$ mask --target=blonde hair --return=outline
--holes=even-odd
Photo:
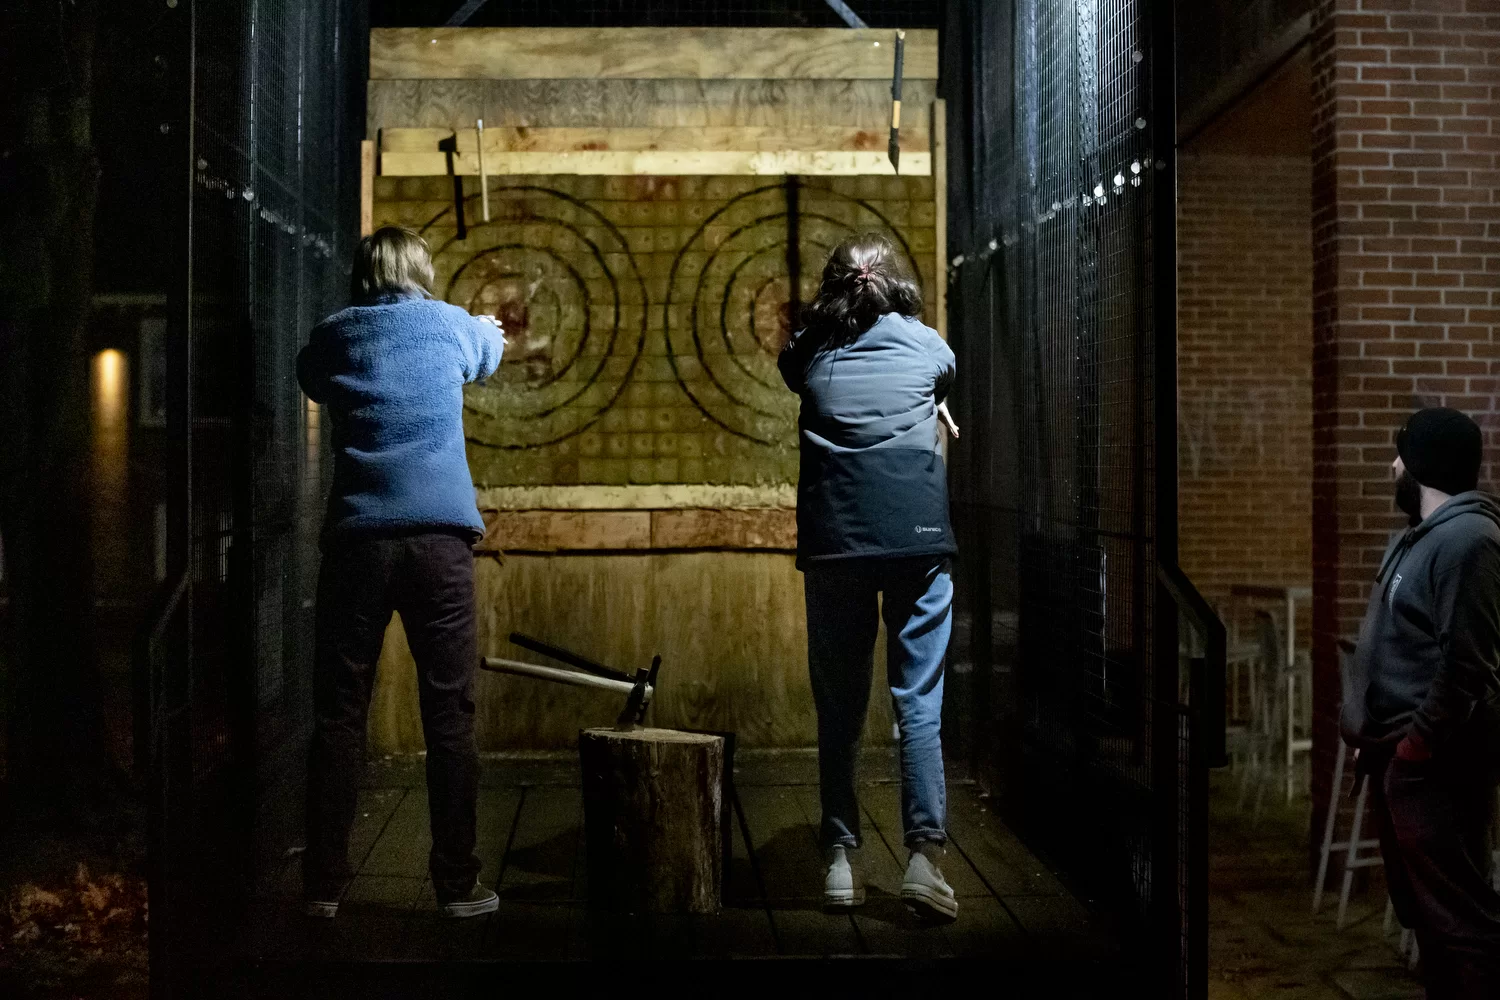
[[[424,239],[413,230],[395,226],[384,226],[361,240],[355,252],[351,288],[353,298],[357,301],[389,293],[430,294],[434,278],[434,270],[429,249]]]

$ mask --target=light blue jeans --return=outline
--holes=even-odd
[[[887,675],[899,727],[904,839],[909,848],[924,840],[945,843],[946,795],[940,733],[943,692],[943,664],[950,636],[953,589],[947,556],[910,559],[839,561],[809,564],[804,575],[811,684],[818,715],[820,784],[822,812],[821,836],[824,846],[860,844],[860,817],[855,788],[855,766],[868,708],[879,614],[885,620],[888,638]]]

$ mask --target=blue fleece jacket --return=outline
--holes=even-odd
[[[498,328],[451,304],[416,296],[387,296],[345,309],[318,323],[297,359],[298,380],[307,397],[325,406],[333,425],[334,477],[323,532],[324,542],[352,535],[427,528],[468,530],[477,539],[483,532],[466,457],[462,420],[463,384],[489,377],[498,367],[505,342]]]

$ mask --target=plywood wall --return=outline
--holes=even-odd
[[[757,177],[545,177],[491,178],[491,222],[485,223],[472,196],[467,239],[457,240],[449,178],[378,178],[374,221],[407,225],[424,232],[435,250],[437,297],[503,319],[511,342],[500,374],[465,394],[470,466],[477,486],[678,483],[755,484],[796,482],[796,397],[782,386],[774,361],[786,337],[788,193],[782,181]],[[848,233],[871,229],[889,234],[928,289],[933,288],[935,219],[931,177],[810,177],[800,183],[801,302],[815,297],[823,256]]]
[[[796,398],[781,386],[774,358],[791,330],[786,303],[813,298],[826,253],[845,234],[874,228],[901,246],[931,302],[938,298],[937,185],[929,118],[936,85],[936,33],[908,33],[902,162],[914,176],[895,176],[884,156],[890,112],[890,32],[524,32],[463,29],[374,35],[367,132],[377,147],[371,222],[403,224],[422,231],[435,251],[438,297],[504,319],[512,345],[499,375],[466,391],[470,467],[486,505],[514,512],[492,520],[486,545],[510,554],[476,560],[484,651],[530,659],[504,641],[512,629],[528,632],[625,669],[665,657],[655,724],[735,730],[748,746],[811,746],[817,738],[807,674],[802,586],[773,507],[789,504],[797,473]],[[610,722],[619,707],[611,697],[486,673],[476,688],[480,744],[485,750],[569,748],[580,728]],[[371,748],[388,753],[421,748],[414,667],[398,621],[389,631],[371,722]],[[590,553],[613,530],[662,520],[642,514],[672,490],[735,517],[678,517],[695,528],[688,540],[650,529],[621,551]],[[451,180],[436,142],[457,133],[467,235],[458,237]],[[482,219],[476,120],[484,119],[490,162],[525,173],[486,177],[491,217]],[[879,653],[869,730],[872,740],[890,740],[890,713]],[[548,174],[533,166],[551,155],[588,158]],[[789,276],[787,246],[795,234],[801,272]],[[682,164],[681,173],[642,172],[646,163]],[[766,176],[795,166],[824,176]],[[569,524],[590,537],[558,540]],[[559,552],[515,554],[516,545]],[[712,163],[735,175],[704,175]]]
[[[655,725],[735,731],[745,747],[796,747],[816,744],[816,721],[806,667],[806,636],[802,581],[789,554],[701,552],[630,555],[511,556],[502,564],[490,558],[476,561],[482,654],[541,662],[535,655],[512,646],[505,637],[517,630],[562,644],[608,665],[631,670],[662,654],[660,690],[650,719]],[[478,738],[482,750],[561,749],[574,747],[579,729],[612,723],[623,702],[618,696],[486,672],[477,678]],[[423,749],[414,664],[398,619],[393,619],[379,667],[370,724],[370,747],[376,753],[414,752]],[[892,718],[884,677],[884,631],[877,647],[867,740],[890,742]]]

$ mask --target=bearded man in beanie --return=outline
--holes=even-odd
[[[1488,840],[1500,750],[1500,500],[1476,489],[1482,453],[1482,434],[1473,420],[1453,409],[1431,408],[1414,414],[1396,436],[1396,502],[1409,519],[1408,529],[1392,542],[1381,564],[1345,685],[1341,728],[1346,741],[1360,749],[1359,772],[1369,776],[1387,879],[1397,916],[1416,933],[1428,1000],[1500,998],[1500,896],[1491,885]]]

